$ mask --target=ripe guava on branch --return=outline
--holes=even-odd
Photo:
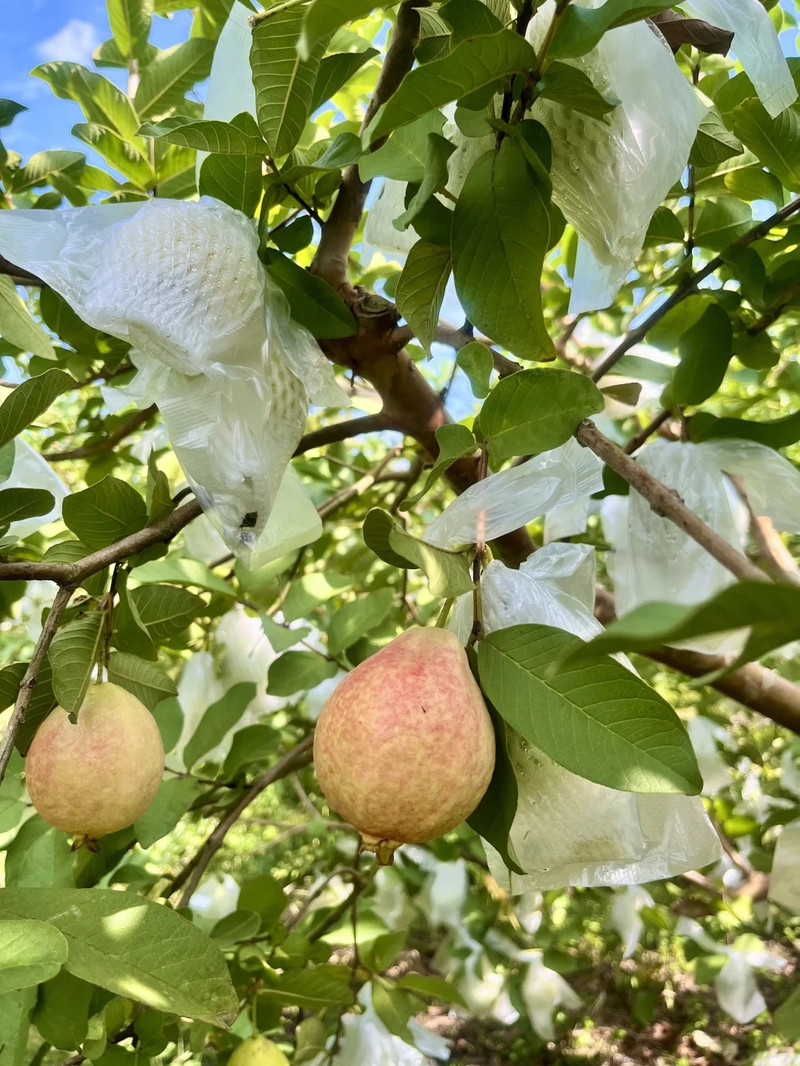
[[[324,706],[315,731],[314,760],[319,785],[333,808],[361,832],[363,850],[376,851],[379,862],[390,863],[395,849],[402,843],[422,842],[434,839],[458,826],[477,806],[492,779],[495,757],[494,729],[482,695],[470,671],[466,655],[455,633],[437,628],[414,628],[404,633],[352,670],[341,682]]]
[[[228,1066],[289,1066],[289,1061],[279,1047],[273,1042],[260,1035],[244,1039],[239,1045],[238,1045],[228,1060]]]
[[[132,824],[149,806],[160,786],[164,765],[164,751],[157,723],[148,709],[133,695],[114,683],[90,685],[74,723],[66,710],[57,706],[39,727],[25,759],[26,782],[32,803],[43,819],[55,827],[76,837],[76,844],[93,841]]]

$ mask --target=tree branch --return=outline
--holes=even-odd
[[[329,444],[339,442],[363,434],[395,429],[382,411],[377,414],[369,415],[331,424],[314,431],[303,436],[293,454],[298,456],[312,450]]]
[[[186,906],[213,857],[221,847],[227,834],[247,807],[270,785],[310,763],[312,758],[313,733],[302,740],[298,745],[284,756],[271,768],[255,780],[243,795],[224,815],[202,846],[162,893],[163,898],[168,898],[183,887],[183,891],[177,905],[178,909]]]
[[[177,533],[203,512],[198,500],[193,500],[174,511],[160,521],[93,553],[74,563],[14,562],[0,563],[0,580],[52,580],[60,585],[77,587],[84,579],[155,544],[171,540]]]
[[[0,783],[3,779],[14,747],[17,734],[24,723],[28,708],[32,699],[39,673],[58,627],[59,622],[75,590],[75,585],[64,585],[58,591],[45,621],[30,662],[20,683],[19,692],[12,715],[0,746]]]
[[[580,425],[575,434],[576,438],[629,483],[650,505],[656,514],[669,519],[692,538],[723,566],[740,579],[764,581],[769,580],[764,573],[695,514],[687,508],[676,492],[661,483],[611,441],[598,431],[592,422],[588,420]]]
[[[158,410],[154,404],[147,408],[136,412],[106,437],[98,443],[60,452],[43,452],[42,457],[50,462],[83,459],[102,454],[112,451],[117,444],[135,432],[138,428],[146,423]]]
[[[598,366],[592,375],[592,380],[598,381],[636,344],[641,341],[652,327],[696,289],[700,282],[712,274],[723,265],[727,256],[738,248],[745,247],[766,235],[800,209],[800,198],[796,198],[767,219],[759,223],[728,246],[701,269],[690,275],[683,277],[670,297],[656,307],[638,327],[629,331],[616,347]]]
[[[13,264],[0,254],[0,275],[4,275],[9,276],[14,283],[20,285],[43,286],[45,283],[35,275]]]

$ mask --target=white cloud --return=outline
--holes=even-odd
[[[36,52],[40,59],[46,62],[54,60],[72,61],[86,65],[91,61],[92,54],[101,42],[94,26],[84,21],[72,19],[51,37],[38,43],[36,47]]]

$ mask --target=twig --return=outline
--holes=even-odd
[[[598,365],[592,376],[593,381],[598,381],[636,344],[640,342],[654,325],[695,290],[699,283],[712,274],[723,265],[727,256],[738,248],[745,247],[769,233],[773,228],[779,225],[800,209],[800,198],[796,198],[767,219],[759,223],[728,246],[699,270],[690,275],[683,276],[671,296],[655,308],[640,325],[629,331],[612,352]]]
[[[0,580],[51,580],[63,586],[77,586],[86,578],[149,547],[154,544],[171,540],[177,533],[203,512],[198,500],[192,500],[158,522],[93,553],[74,563],[16,562],[0,563]]]
[[[352,484],[345,487],[331,497],[317,508],[318,513],[323,520],[351,500],[362,495],[378,481],[389,463],[399,456],[402,452],[402,445],[388,451],[384,456],[373,468]],[[402,474],[402,479],[405,480],[406,475]]]
[[[3,779],[14,747],[17,734],[24,723],[37,681],[39,673],[58,627],[59,622],[75,590],[75,585],[65,585],[59,589],[45,621],[30,662],[20,683],[19,692],[11,718],[0,746],[0,783]]]
[[[311,762],[312,754],[313,735],[310,735],[284,756],[269,770],[256,779],[250,787],[224,815],[205,842],[162,893],[163,898],[167,898],[183,888],[177,907],[181,908],[187,905],[212,858],[221,847],[227,834],[247,807],[270,785]]]
[[[371,883],[379,867],[375,864],[366,877],[353,873],[358,879],[354,879],[353,889],[346,899],[333,910],[326,917],[308,936],[309,941],[314,942],[324,936],[352,907],[357,899]]]
[[[384,413],[380,413],[347,420],[322,427],[303,436],[293,454],[298,456],[316,448],[335,443],[363,434],[383,431],[395,428]]]
[[[800,586],[800,569],[781,539],[771,519],[767,516],[760,516],[756,514],[748,497],[743,480],[739,477],[732,477],[731,479],[748,512],[751,532],[759,554],[766,568],[775,579]]]
[[[469,343],[476,342],[481,344],[488,348],[492,356],[495,369],[501,378],[523,369],[519,364],[503,355],[493,347],[493,342],[486,337],[474,335],[462,327],[458,327],[446,322],[440,322],[436,328],[435,341],[459,351]]]
[[[650,505],[656,514],[669,519],[691,537],[714,558],[740,579],[769,581],[765,574],[686,506],[675,491],[659,481],[611,441],[598,431],[591,421],[587,420],[581,424],[575,434],[576,438],[628,482]]]
[[[667,410],[662,410],[645,426],[629,440],[624,449],[626,454],[631,455],[635,453],[671,416],[671,412]]]
[[[143,410],[138,411],[97,444],[85,446],[61,452],[43,452],[42,457],[51,462],[82,459],[106,453],[112,451],[118,443],[132,434],[158,411],[155,404]]]

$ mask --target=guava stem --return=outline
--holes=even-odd
[[[383,839],[368,835],[362,834],[360,838],[359,854],[365,852],[370,852],[375,854],[378,866],[388,866],[393,865],[395,851],[401,846],[402,842],[387,839]]]

